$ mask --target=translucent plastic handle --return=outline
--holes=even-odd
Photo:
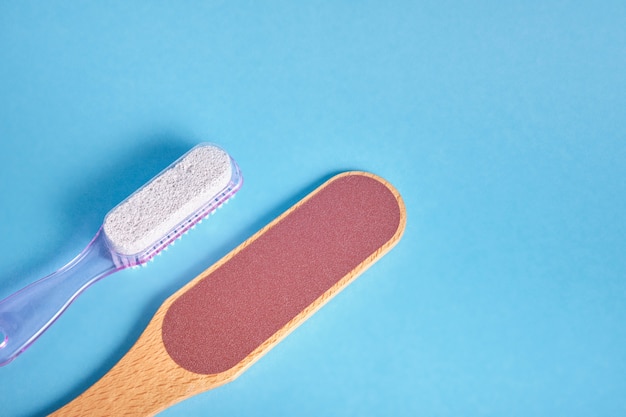
[[[114,264],[111,253],[104,240],[101,229],[86,248],[75,258],[59,270],[35,282],[0,302],[0,366],[7,364],[23,351],[54,322],[76,297],[85,289],[95,281],[123,268]]]

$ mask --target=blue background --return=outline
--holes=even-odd
[[[37,416],[62,406],[102,376],[131,346],[163,300],[334,173],[351,169],[370,170],[398,187],[407,205],[408,225],[399,245],[236,381],[167,409],[162,416],[322,416],[529,416],[613,416],[626,415],[626,5],[623,1],[583,2],[562,1],[282,2],[15,2],[0,2],[0,298],[61,267],[86,245],[112,207],[196,143],[206,141],[221,144],[241,165],[246,183],[236,199],[147,268],[120,272],[92,286],[30,349],[0,371],[0,415]]]

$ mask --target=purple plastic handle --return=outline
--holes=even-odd
[[[89,286],[98,280],[114,272],[126,268],[126,266],[116,266],[101,229],[85,249],[75,258],[59,270],[31,284],[0,302],[0,366],[7,364],[23,351],[45,331],[65,310],[76,297]]]

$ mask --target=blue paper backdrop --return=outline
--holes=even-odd
[[[287,1],[126,2],[1,1],[0,16],[0,298],[65,264],[87,244],[110,208],[192,146],[206,140],[222,145],[240,162],[246,181],[239,197],[148,268],[124,271],[101,281],[80,297],[60,320],[17,360],[0,370],[0,416],[40,416],[62,406],[102,376],[128,350],[164,299],[331,175],[350,168],[371,171],[389,180],[403,194],[409,215],[405,236],[397,247],[236,381],[169,408],[162,416],[530,416],[626,416],[626,19],[624,1],[582,2],[552,1],[293,2]]]

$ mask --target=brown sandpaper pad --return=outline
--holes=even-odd
[[[398,192],[383,179],[364,172],[348,172],[332,178],[257,233],[176,293],[164,303],[134,347],[114,368],[89,390],[60,411],[62,416],[64,410],[84,411],[88,405],[113,413],[123,411],[128,415],[129,408],[143,412],[156,412],[178,401],[234,379],[398,242],[405,226],[406,218],[404,206]]]

